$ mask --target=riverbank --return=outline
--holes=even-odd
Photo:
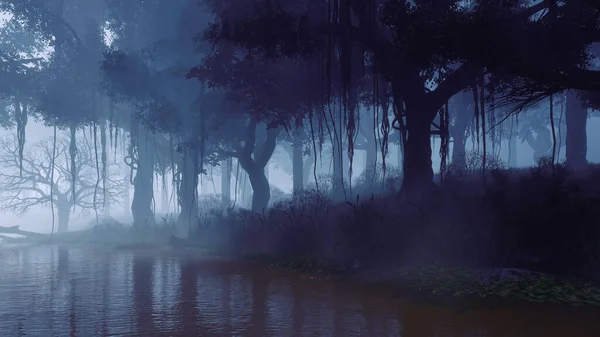
[[[388,289],[397,296],[436,304],[463,307],[481,307],[530,302],[576,306],[592,306],[600,309],[600,286],[591,282],[573,278],[567,279],[527,270],[502,268],[496,269],[475,269],[446,267],[438,264],[375,269],[358,271],[350,270],[342,263],[315,258],[279,258],[272,256],[247,256],[242,258],[269,270],[287,271],[307,278],[334,278],[341,281],[367,287],[375,287]]]

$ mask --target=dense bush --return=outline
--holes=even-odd
[[[510,170],[494,169],[489,171],[486,188],[481,188],[481,175],[454,176],[451,183],[442,185],[439,201],[420,208],[413,205],[400,203],[395,193],[382,196],[364,189],[366,196],[343,203],[333,203],[327,179],[322,179],[318,192],[315,188],[300,191],[279,200],[267,211],[259,215],[243,210],[223,210],[211,218],[211,223],[203,221],[196,231],[196,238],[206,237],[209,227],[219,236],[220,240],[209,240],[240,254],[271,254],[285,256],[318,256],[343,259],[356,259],[366,266],[441,262],[445,264],[486,268],[493,267],[520,268],[557,273],[580,273],[599,265],[600,251],[600,187],[595,178],[600,176],[600,169],[593,167],[574,176],[564,165],[541,162],[538,166],[530,169]],[[356,181],[358,186],[364,186],[368,172]]]

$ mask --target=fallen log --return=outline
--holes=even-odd
[[[16,226],[11,226],[7,227],[3,226],[0,226],[0,233],[5,234],[14,234],[29,237],[46,238],[50,236],[47,234],[40,233],[21,230],[18,225]]]

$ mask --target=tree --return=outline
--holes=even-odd
[[[244,46],[254,53],[261,53],[269,59],[277,59],[286,57],[320,59],[325,73],[339,72],[343,97],[352,102],[351,88],[355,88],[353,80],[370,72],[359,72],[351,65],[356,57],[363,58],[364,66],[390,84],[396,118],[403,121],[407,137],[404,146],[404,177],[401,194],[418,198],[433,185],[431,126],[441,109],[452,96],[470,87],[483,88],[490,73],[510,75],[510,86],[518,90],[511,90],[510,100],[521,98],[517,93],[527,91],[526,102],[532,102],[529,97],[544,98],[553,93],[572,88],[595,90],[600,89],[600,73],[581,67],[589,55],[586,50],[590,43],[598,40],[597,13],[576,1],[567,1],[565,6],[556,6],[553,0],[522,7],[521,2],[473,1],[469,5],[456,1],[418,1],[414,6],[404,1],[358,1],[342,0],[329,2],[306,0],[302,1],[280,1],[276,5],[266,1],[246,6],[234,6],[224,0],[214,4],[218,19],[206,35],[208,39],[218,42],[225,40]],[[550,9],[533,18],[544,9]],[[539,39],[541,32],[547,38]],[[565,26],[568,30],[556,29]]]
[[[253,191],[251,209],[256,212],[261,212],[267,208],[270,197],[270,187],[269,182],[265,174],[265,169],[275,149],[277,141],[281,128],[269,128],[263,125],[259,121],[250,119],[247,123],[242,122],[241,126],[245,129],[245,134],[240,136],[234,137],[228,142],[223,142],[223,147],[219,152],[225,156],[237,158],[240,165],[247,174]]]
[[[98,182],[100,181],[96,165],[95,144],[84,137],[78,137],[79,149],[74,161],[75,168],[71,167],[72,162],[69,149],[70,141],[68,136],[61,135],[55,139],[51,138],[37,143],[24,150],[21,168],[18,141],[16,136],[8,137],[0,139],[0,188],[3,192],[0,202],[3,209],[22,215],[29,211],[34,206],[48,207],[53,206],[57,210],[58,226],[58,232],[66,232],[68,228],[70,213],[78,209],[83,210],[102,210],[111,203],[120,201],[123,186],[125,182],[117,164],[109,164],[108,168],[106,189]]]
[[[270,197],[270,187],[264,171],[274,151],[277,139],[283,126],[289,126],[294,121],[299,122],[294,118],[302,115],[315,91],[304,89],[311,83],[307,63],[293,60],[283,60],[267,64],[254,60],[252,55],[228,43],[220,44],[215,53],[204,59],[201,65],[193,69],[187,76],[206,82],[211,89],[225,93],[221,99],[228,102],[213,110],[207,129],[219,130],[218,141],[223,145],[220,154],[237,158],[241,166],[248,175],[253,191],[252,209],[259,212],[267,207]],[[296,123],[294,129],[300,128],[300,123]],[[289,92],[295,92],[293,96],[284,94]],[[214,134],[207,137],[215,138]]]

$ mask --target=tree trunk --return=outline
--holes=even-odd
[[[153,175],[155,156],[153,147],[151,144],[151,138],[149,132],[142,127],[139,127],[137,143],[137,149],[138,155],[137,166],[134,181],[134,194],[131,209],[133,217],[133,223],[135,227],[143,227],[148,226],[154,223],[154,213],[152,209],[153,191]]]
[[[303,154],[303,146],[302,142],[300,138],[300,128],[295,133],[292,146],[293,147],[292,156],[292,163],[293,187],[293,191],[299,191],[303,189],[304,185],[304,176],[303,169],[304,171]]]
[[[256,170],[251,170],[248,175],[253,192],[252,197],[252,210],[255,212],[261,212],[266,209],[267,209],[270,198],[270,188],[268,180],[264,173],[264,169],[257,168]]]
[[[517,167],[518,164],[517,159],[517,154],[518,148],[517,143],[517,139],[516,135],[511,135],[510,139],[509,140],[509,149],[508,166],[512,168]]]
[[[427,111],[421,111],[422,105],[418,104],[410,105],[407,102],[406,121],[407,139],[405,149],[403,167],[403,181],[400,193],[405,198],[407,197],[417,202],[423,201],[435,185],[433,182],[433,177],[431,139],[431,120]]]
[[[267,208],[270,197],[270,189],[269,182],[265,174],[265,170],[274,151],[276,146],[276,142],[280,129],[267,129],[264,141],[257,145],[257,140],[256,133],[258,122],[252,120],[249,126],[248,133],[244,147],[238,154],[238,161],[240,165],[248,175],[253,192],[252,199],[252,211],[257,212],[262,212]]]
[[[230,203],[231,199],[231,184],[232,162],[232,158],[227,158],[221,162],[221,187],[222,203],[226,204]]]
[[[57,232],[60,233],[68,232],[69,228],[70,212],[71,206],[67,201],[58,201],[56,204],[57,213],[58,221],[58,228]]]
[[[582,106],[581,102],[577,96],[578,92],[574,90],[570,90],[567,95],[566,114],[566,124],[567,128],[566,143],[566,162],[571,168],[578,169],[584,168],[588,165],[587,158],[587,110]]]
[[[197,151],[191,150],[186,150],[187,155],[183,156],[182,167],[181,185],[179,189],[179,199],[181,212],[180,212],[178,220],[179,227],[178,236],[187,237],[198,215],[198,197],[197,193],[198,177],[197,161],[198,157]]]
[[[314,174],[314,170],[313,170],[315,163],[315,156],[312,150],[312,148],[309,154],[306,158],[303,163],[303,187],[306,188],[310,180],[310,179]]]
[[[370,170],[374,168],[377,162],[377,150],[372,142],[367,142],[365,150],[366,154],[365,168],[366,170]]]

